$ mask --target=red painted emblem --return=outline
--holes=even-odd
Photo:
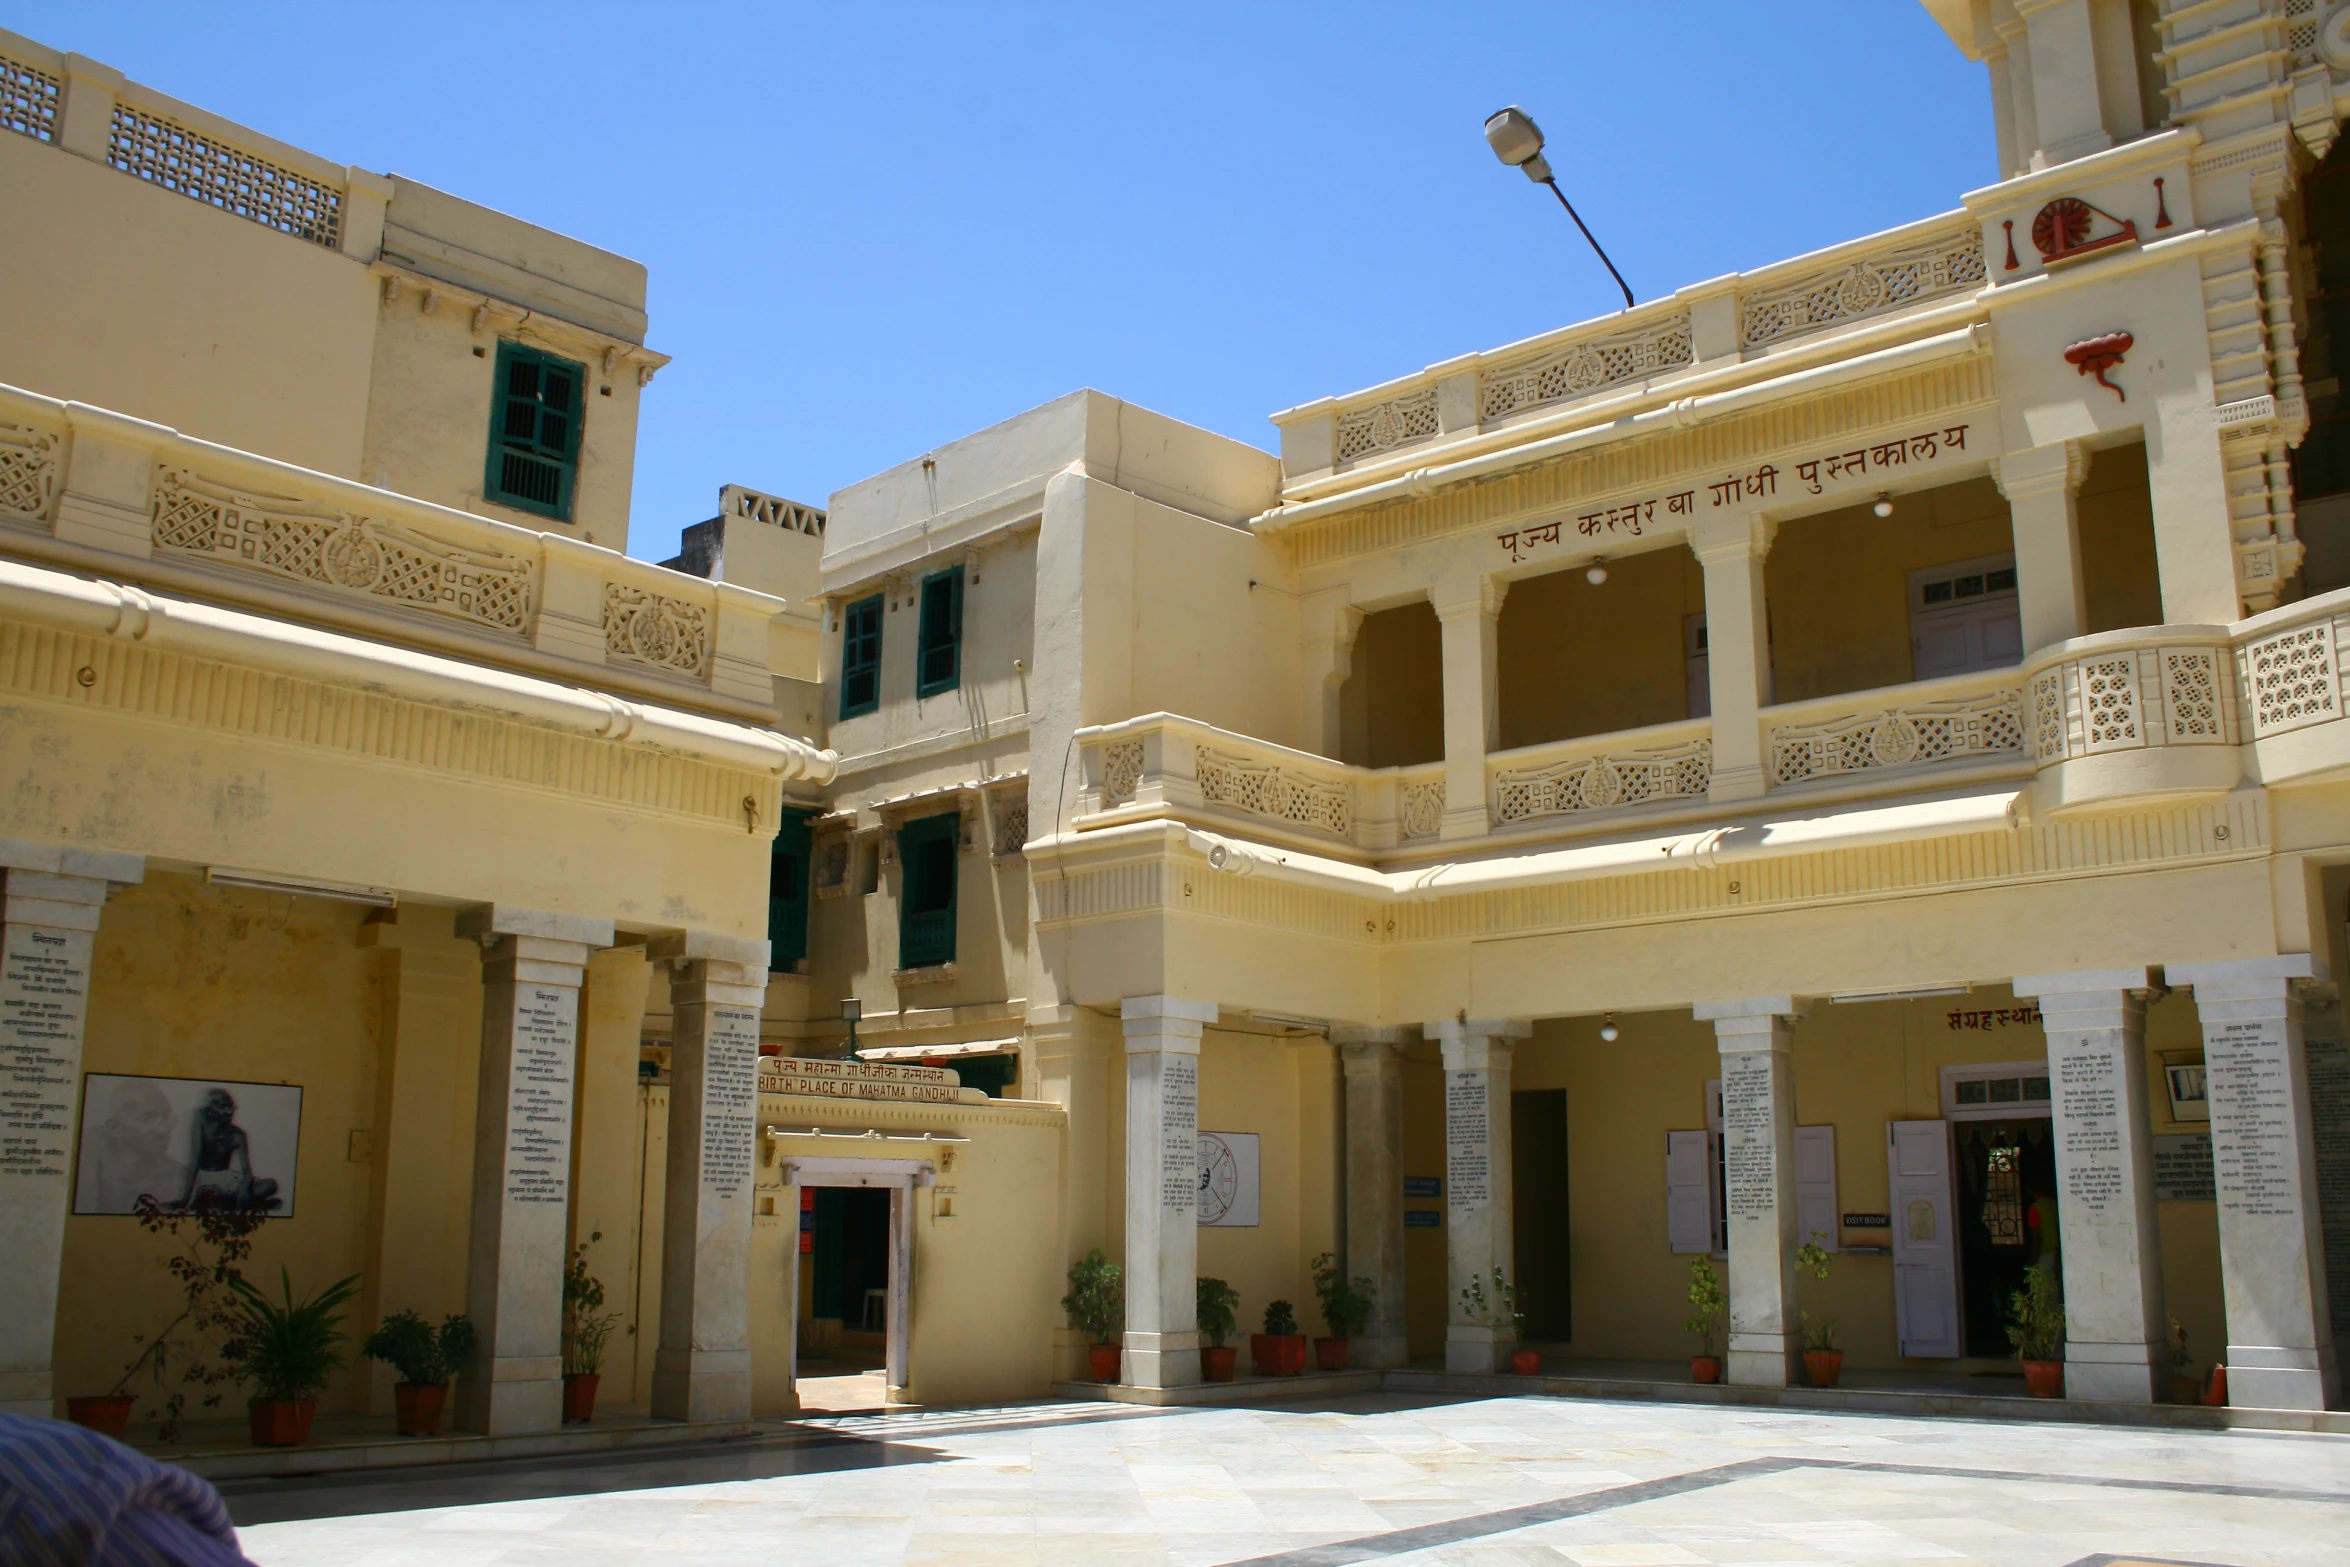
[[[2030,236],[2044,263],[2052,265],[2086,256],[2112,247],[2136,243],[2138,236],[2134,221],[2119,219],[2077,197],[2061,197],[2047,203],[2034,218]],[[2099,218],[2114,226],[2110,232],[2096,233]]]
[[[2126,331],[2117,331],[2077,342],[2062,351],[2066,361],[2075,365],[2079,374],[2094,376],[2097,382],[2126,402],[2126,392],[2106,378],[2106,372],[2121,365],[2134,343],[2134,336]]]

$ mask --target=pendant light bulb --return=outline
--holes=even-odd
[[[1599,1032],[1600,1039],[1604,1042],[1613,1043],[1619,1038],[1619,1032],[1612,1013],[1606,1014]]]
[[[1590,585],[1596,586],[1606,583],[1609,574],[1604,564],[1596,562],[1587,569],[1585,574],[1586,580]]]
[[[1878,518],[1886,518],[1891,516],[1894,510],[1894,506],[1889,493],[1881,493],[1871,509]]]

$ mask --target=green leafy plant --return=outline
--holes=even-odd
[[[2019,1360],[2053,1361],[2063,1359],[2066,1332],[2065,1311],[2060,1298],[2058,1283],[2052,1263],[2043,1260],[2026,1270],[2024,1286],[2011,1294],[2006,1333]]]
[[[1684,1323],[1685,1330],[1700,1338],[1700,1356],[1715,1357],[1715,1346],[1728,1305],[1727,1295],[1709,1257],[1700,1255],[1691,1257],[1687,1297],[1695,1313]]]
[[[1492,1272],[1490,1294],[1484,1273],[1472,1273],[1469,1284],[1459,1292],[1459,1301],[1464,1318],[1470,1324],[1497,1329],[1516,1329],[1525,1317],[1518,1288],[1507,1280],[1503,1270],[1497,1266]]]
[[[415,1310],[404,1310],[387,1317],[362,1341],[361,1356],[392,1366],[403,1383],[419,1386],[445,1386],[463,1369],[474,1353],[477,1337],[474,1326],[464,1314],[450,1314],[438,1329]]]
[[[290,1275],[281,1267],[282,1301],[273,1299],[241,1276],[230,1279],[245,1349],[239,1365],[243,1378],[255,1384],[257,1400],[298,1402],[315,1398],[347,1358],[335,1347],[347,1339],[339,1326],[346,1318],[339,1309],[357,1294],[358,1276],[351,1275],[299,1301],[291,1289]]]
[[[1116,1344],[1124,1321],[1123,1273],[1121,1268],[1096,1247],[1067,1271],[1070,1292],[1061,1303],[1071,1329],[1085,1333],[1090,1343],[1101,1345]]]
[[[1814,1326],[1807,1310],[1799,1312],[1799,1335],[1804,1349],[1815,1351],[1837,1351],[1838,1319],[1830,1318]],[[1795,1261],[1798,1270],[1810,1272],[1823,1281],[1829,1277],[1832,1257],[1821,1243],[1827,1238],[1824,1233],[1816,1230],[1797,1250]]]
[[[1268,1302],[1263,1315],[1263,1332],[1269,1336],[1292,1336],[1300,1332],[1292,1303],[1282,1300]]]
[[[2187,1375],[2193,1363],[2189,1349],[2187,1329],[2172,1315],[2168,1320],[2168,1357],[2172,1375]]]
[[[1324,1252],[1311,1262],[1312,1279],[1323,1317],[1332,1337],[1341,1340],[1350,1340],[1358,1336],[1371,1320],[1376,1291],[1375,1283],[1367,1277],[1346,1278],[1334,1262],[1334,1253]]]
[[[246,1347],[230,1284],[252,1252],[254,1235],[269,1217],[263,1212],[239,1212],[209,1204],[195,1210],[165,1209],[153,1196],[140,1196],[133,1211],[139,1225],[149,1233],[168,1236],[175,1246],[162,1262],[180,1291],[180,1309],[157,1332],[132,1336],[139,1349],[107,1396],[122,1396],[142,1374],[160,1391],[171,1388],[162,1401],[157,1439],[167,1445],[179,1441],[189,1388],[212,1389],[200,1396],[201,1407],[217,1408],[224,1398],[220,1388],[237,1380]]]
[[[1221,1278],[1199,1277],[1194,1288],[1197,1328],[1213,1348],[1224,1348],[1226,1338],[1235,1331],[1237,1323],[1236,1311],[1240,1298],[1238,1291]]]
[[[606,1343],[623,1316],[619,1313],[599,1313],[606,1300],[605,1286],[587,1269],[588,1245],[601,1239],[601,1231],[594,1231],[586,1242],[578,1243],[567,1263],[563,1274],[561,1350],[565,1375],[597,1375]]]

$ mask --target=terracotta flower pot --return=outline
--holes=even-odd
[[[68,1398],[68,1412],[71,1421],[116,1440],[124,1439],[136,1395],[107,1395]]]
[[[1805,1349],[1802,1355],[1809,1385],[1822,1388],[1832,1388],[1838,1384],[1844,1352],[1837,1350]]]
[[[600,1373],[574,1373],[563,1376],[563,1422],[568,1423],[587,1423],[592,1421],[600,1382]]]
[[[2215,1364],[2211,1371],[2201,1399],[2203,1406],[2224,1407],[2229,1403],[2225,1365]]]
[[[401,1436],[430,1437],[437,1435],[448,1392],[447,1384],[414,1384],[404,1382],[395,1384],[396,1425]]]
[[[1343,1372],[1347,1367],[1349,1340],[1335,1337],[1317,1337],[1312,1341],[1317,1368],[1324,1372]]]
[[[257,1446],[285,1446],[300,1445],[308,1440],[316,1410],[315,1400],[275,1400],[253,1399],[249,1407],[251,1442]]]
[[[1307,1343],[1305,1335],[1269,1335],[1251,1334],[1250,1347],[1255,1373],[1260,1376],[1288,1376],[1300,1374],[1304,1368]]]
[[[1234,1378],[1238,1351],[1236,1347],[1226,1346],[1208,1346],[1201,1349],[1203,1379],[1218,1382],[1231,1382]]]
[[[1122,1350],[1118,1344],[1093,1344],[1088,1346],[1089,1366],[1092,1381],[1109,1385],[1118,1382],[1120,1377]]]
[[[2039,1360],[2027,1359],[2022,1362],[2028,1395],[2039,1398],[2059,1398],[2063,1397],[2064,1365],[2063,1360]]]
[[[1691,1356],[1690,1364],[1693,1381],[1703,1384],[1718,1383],[1721,1379],[1724,1364],[1719,1357],[1708,1355]]]
[[[1510,1358],[1512,1373],[1523,1376],[1534,1376],[1540,1373],[1542,1366],[1542,1354],[1536,1350],[1520,1348],[1512,1350]]]

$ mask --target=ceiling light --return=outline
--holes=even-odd
[[[1586,582],[1594,586],[1603,585],[1608,579],[1609,573],[1604,563],[1596,562],[1585,571]]]
[[[381,907],[394,907],[398,899],[391,890],[377,887],[293,879],[219,867],[207,867],[205,881],[213,885],[242,888],[292,896],[301,896]]]
[[[1604,1042],[1613,1043],[1619,1038],[1619,1030],[1614,1020],[1613,1012],[1606,1014],[1599,1032],[1600,1039]]]
[[[1872,508],[1874,515],[1880,518],[1886,518],[1891,516],[1894,510],[1894,506],[1889,493],[1881,493]]]

